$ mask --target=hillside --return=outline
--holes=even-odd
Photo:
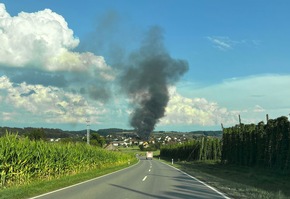
[[[82,137],[86,135],[87,131],[85,128],[85,130],[75,131],[65,131],[60,129],[46,128],[39,128],[27,127],[23,128],[9,127],[0,127],[0,136],[5,135],[6,131],[10,132],[17,133],[20,135],[24,135],[31,132],[36,130],[40,130],[43,131],[46,138],[73,138]],[[173,136],[175,135],[186,134],[190,136],[207,136],[222,137],[222,131],[194,131],[188,132],[168,131],[156,131],[151,135],[156,136],[165,135],[169,135]],[[133,133],[135,134],[134,130],[121,129],[117,128],[106,128],[108,129],[90,130],[90,133],[97,133],[103,136],[119,134],[129,134]]]

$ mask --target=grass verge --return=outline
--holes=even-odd
[[[273,171],[254,168],[233,166],[231,165],[225,165],[215,162],[177,162],[172,165],[193,176],[224,193],[231,198],[248,199],[283,199],[290,198],[290,184],[288,183],[290,179],[289,174],[273,172]],[[171,164],[171,161],[165,161],[169,164]]]
[[[20,199],[27,198],[35,196],[51,191],[55,190],[75,184],[91,179],[116,171],[120,170],[132,165],[133,164],[137,163],[137,158],[135,161],[130,164],[131,165],[126,164],[119,166],[115,166],[108,168],[103,169],[93,170],[86,172],[73,175],[65,176],[62,177],[57,179],[49,180],[38,180],[26,185],[11,187],[5,189],[1,189],[0,192],[0,199]]]
[[[138,154],[142,156],[146,156],[146,151],[141,151],[139,147],[140,146],[134,146],[132,147],[121,147],[117,148],[122,152],[125,153],[129,153]],[[155,150],[157,151],[152,151],[155,158],[158,158],[160,154],[160,150]]]

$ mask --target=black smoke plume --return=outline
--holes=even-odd
[[[134,110],[132,114],[130,123],[132,127],[134,127],[139,136],[143,139],[148,140],[151,132],[153,131],[160,118],[164,117],[165,113],[165,109],[169,100],[168,86],[175,84],[179,79],[188,69],[188,63],[183,60],[173,59],[166,50],[163,44],[163,37],[161,29],[158,27],[152,27],[149,31],[140,49],[135,53],[130,56],[129,61],[128,68],[122,77],[121,84],[131,99]]]

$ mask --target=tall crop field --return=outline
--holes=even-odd
[[[6,134],[5,136],[0,138],[0,188],[9,186],[29,183],[33,180],[47,178],[45,179],[57,178],[66,175],[74,174],[94,169],[103,168],[125,164],[133,159],[133,155],[110,151],[80,143],[53,143],[42,141],[32,141],[27,138],[22,138],[15,134]]]
[[[288,172],[290,171],[290,123],[287,117],[283,116],[276,119],[269,119],[265,125],[263,121],[257,124],[240,124],[229,128],[225,128],[223,132],[223,138],[222,161],[226,163],[244,166],[259,167]]]
[[[177,159],[182,160],[193,160],[197,161],[210,160],[220,160],[221,154],[221,143],[220,139],[216,138],[207,137],[203,137],[199,139],[195,139],[189,142],[180,144],[179,143],[166,145],[161,147],[160,154],[161,157]]]

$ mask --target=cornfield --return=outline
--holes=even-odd
[[[125,154],[118,152],[107,151],[103,149],[80,143],[51,143],[43,141],[32,141],[27,138],[20,137],[16,134],[12,134],[6,133],[6,135],[0,138],[0,188],[7,187],[13,185],[17,185],[29,183],[33,180],[46,178],[47,179],[57,178],[61,176],[79,173],[93,169],[103,168],[125,164],[134,157],[129,154]]]

